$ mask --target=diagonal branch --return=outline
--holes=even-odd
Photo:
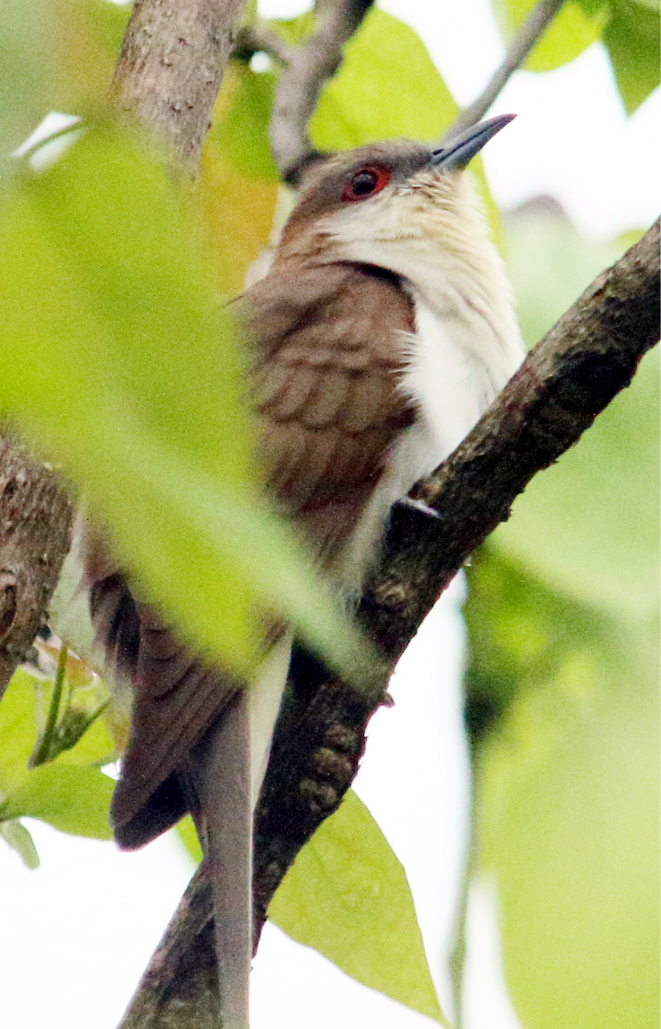
[[[316,32],[300,47],[290,48],[288,65],[282,72],[276,92],[271,119],[271,146],[274,160],[284,181],[295,186],[302,161],[315,152],[308,136],[308,125],[324,83],[337,72],[342,58],[342,47],[352,36],[373,4],[373,0],[317,0],[315,11],[317,22]]]
[[[470,106],[462,111],[448,131],[446,137],[451,138],[474,125],[485,115],[505,86],[514,72],[519,69],[563,4],[564,0],[539,0],[512,40],[502,63],[496,71],[483,92]]]

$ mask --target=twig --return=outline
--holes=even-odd
[[[564,0],[539,0],[513,39],[502,63],[496,71],[484,91],[469,107],[462,111],[446,134],[446,138],[452,138],[478,122],[490,108],[512,75],[523,63],[549,24],[561,8]]]
[[[275,163],[284,181],[296,185],[296,175],[302,161],[314,151],[308,136],[308,124],[324,84],[337,71],[342,59],[342,47],[354,33],[372,5],[373,0],[317,0],[315,7],[318,29],[303,45],[292,49],[287,68],[283,71],[276,91],[271,120],[271,147]]]
[[[231,56],[240,60],[247,60],[256,53],[262,52],[273,58],[281,64],[287,66],[290,62],[296,48],[288,46],[277,32],[270,28],[266,22],[258,20],[253,24],[240,27],[238,31],[235,47]]]
[[[141,124],[165,151],[175,177],[193,178],[197,170],[201,153],[225,67],[235,43],[237,28],[246,0],[136,0],[125,32],[113,82],[117,106]]]

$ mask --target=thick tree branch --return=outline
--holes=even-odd
[[[237,28],[246,0],[136,0],[126,29],[114,78],[114,89],[118,107],[139,122],[166,152],[173,173],[178,177],[194,178],[227,61],[236,41]]]
[[[492,105],[514,72],[519,69],[563,4],[564,0],[539,0],[513,39],[502,63],[496,71],[483,92],[470,106],[461,112],[447,133],[445,138],[452,138],[480,121]]]
[[[271,147],[275,163],[284,181],[294,185],[302,161],[314,152],[308,136],[308,124],[324,84],[337,70],[342,60],[342,47],[355,32],[374,0],[317,0],[315,7],[317,30],[301,47],[291,48],[288,65],[282,73],[276,91],[271,120]]]
[[[58,580],[62,564],[69,548],[72,513],[70,501],[59,477],[8,436],[0,439],[0,699],[16,667],[24,659],[38,630],[46,623],[48,605]]]

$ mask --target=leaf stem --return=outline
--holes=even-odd
[[[46,725],[43,733],[29,761],[29,767],[36,767],[48,761],[50,756],[50,746],[54,730],[56,726],[59,712],[65,679],[65,673],[68,654],[68,648],[63,644],[60,649],[56,676]]]

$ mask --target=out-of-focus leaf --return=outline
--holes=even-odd
[[[377,140],[405,137],[431,142],[437,139],[450,124],[457,111],[456,104],[432,62],[424,45],[414,31],[394,17],[373,8],[355,35],[345,47],[343,62],[338,73],[324,88],[310,124],[312,142],[321,150],[346,149]]]
[[[575,0],[566,0],[534,47],[524,66],[529,71],[542,72],[555,68],[574,59],[587,47],[600,38],[607,18],[607,9],[603,3],[580,3]],[[497,0],[494,9],[504,34],[507,40],[518,30],[538,0]]]
[[[24,420],[85,484],[91,508],[102,509],[116,536],[120,556],[135,562],[166,610],[235,668],[246,670],[256,658],[255,610],[258,602],[283,611],[311,643],[354,680],[367,657],[329,591],[318,582],[287,532],[258,501],[252,457],[252,428],[243,400],[243,363],[225,310],[213,301],[207,268],[191,241],[190,224],[163,172],[116,131],[99,129],[86,135],[52,170],[25,181],[6,201],[0,236],[3,270],[0,394],[8,409]]]
[[[52,69],[53,50],[51,41],[52,27],[52,6],[49,0],[34,0],[29,4],[16,0],[4,0],[0,6],[0,37],[3,41],[2,56],[0,63],[0,168],[3,172],[11,170],[13,162],[7,162],[8,155],[28,136],[49,110],[48,87]]]
[[[240,293],[245,283],[246,272],[267,245],[272,227],[279,187],[275,182],[259,179],[251,179],[240,172],[225,158],[224,153],[213,138],[205,144],[198,184],[197,199],[199,203],[204,234],[211,254],[211,269],[218,286],[232,294]]]
[[[33,870],[39,867],[40,863],[39,857],[31,835],[25,826],[19,820],[0,821],[0,835],[10,847],[19,854],[28,869]]]
[[[20,668],[14,674],[0,705],[0,795],[5,795],[27,775],[29,758],[35,741],[35,704],[34,679]]]
[[[107,104],[113,74],[123,35],[131,10],[131,4],[118,4],[104,0],[51,0],[53,24],[51,43],[55,62],[55,75],[49,105],[56,109],[82,113],[94,106]]]
[[[529,569],[560,590],[615,613],[637,618],[651,618],[658,609],[658,416],[659,408],[658,353],[656,349],[643,360],[630,388],[622,392],[597,419],[578,444],[549,469],[538,475],[514,505],[512,519],[497,529],[496,538],[508,554],[525,562]],[[619,256],[613,247],[581,241],[567,221],[547,216],[524,216],[509,225],[510,276],[519,302],[520,319],[529,341],[538,340],[599,271]]]
[[[651,648],[643,662],[605,649],[569,652],[545,688],[520,695],[496,739],[492,739],[482,757],[481,852],[485,867],[497,877],[503,947],[509,988],[522,1024],[545,1029],[571,1023],[593,1029],[654,1025],[661,1000],[661,887],[657,868],[661,845],[658,741],[661,735],[658,681],[651,681],[646,666],[655,649]]]
[[[7,794],[0,805],[0,818],[10,819],[27,816],[44,820],[65,833],[100,839],[112,839],[108,819],[110,802],[114,786],[112,781],[97,769],[76,767],[55,762],[32,769],[19,784]]]
[[[611,16],[604,32],[604,42],[607,47],[619,91],[628,114],[632,114],[659,84],[660,76],[660,19],[658,9],[630,0],[613,0]]]
[[[547,1029],[561,1025],[579,1025],[588,1029],[646,1028],[658,1024],[658,818],[657,649],[649,633],[631,631],[612,617],[553,592],[520,567],[492,551],[473,565],[467,614],[471,644],[470,699],[474,728],[487,728],[488,703],[502,714],[495,733],[493,722],[479,757],[478,799],[481,867],[496,876],[502,915],[502,935],[507,982],[522,1024]]]
[[[507,255],[508,274],[516,295],[518,317],[526,345],[530,347],[539,341],[561,315],[600,272],[614,262],[640,237],[641,233],[628,234],[610,242],[596,242],[580,235],[555,199],[543,195],[527,202],[506,217]]]
[[[337,812],[324,822],[298,856],[277,892],[269,908],[269,918],[299,942],[314,948],[358,981],[446,1025],[432,983],[405,873],[368,811],[351,790]]]
[[[228,68],[224,76],[222,90],[216,108],[213,126],[209,133],[205,148],[212,139],[221,150],[224,157],[243,177],[248,179],[253,192],[259,190],[259,184],[256,180],[279,183],[280,179],[271,155],[269,140],[269,126],[275,79],[275,75],[269,72],[255,74],[246,64],[234,62]]]
[[[189,855],[196,864],[199,864],[203,856],[202,850],[193,820],[190,816],[186,816],[176,825],[176,831]]]
[[[503,556],[492,543],[481,548],[468,570],[468,598],[463,608],[468,632],[469,661],[465,676],[466,688],[466,718],[473,742],[477,743],[497,727],[498,721],[523,690],[539,690],[555,680],[561,667],[593,666],[595,654],[609,648],[613,632],[619,633],[618,625],[600,613],[550,590],[542,580],[534,578],[524,566]]]

